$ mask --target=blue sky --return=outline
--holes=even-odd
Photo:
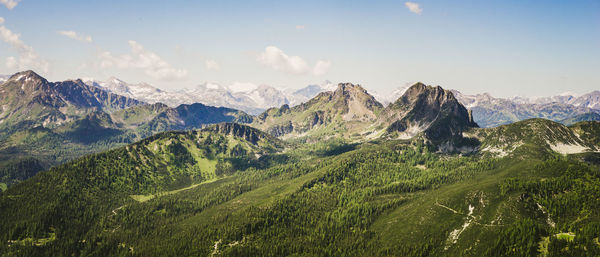
[[[600,1],[409,1],[378,0],[304,1],[82,1],[0,0],[0,18],[0,74],[8,74],[25,69],[32,69],[51,80],[90,77],[102,80],[115,76],[129,82],[148,82],[162,89],[173,90],[209,81],[227,85],[241,82],[287,88],[297,88],[326,81],[360,83],[369,90],[386,93],[412,82],[419,81],[472,93],[489,92],[496,96],[545,96],[569,91],[582,94],[600,88]]]

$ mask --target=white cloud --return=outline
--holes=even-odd
[[[296,25],[296,29],[301,30],[305,29],[305,26],[303,25]]]
[[[212,60],[206,60],[205,63],[207,69],[210,70],[220,70],[220,66],[216,61]]]
[[[0,3],[4,5],[9,9],[12,9],[17,6],[20,1],[21,0],[0,0]]]
[[[9,68],[17,68],[21,70],[28,69],[40,70],[45,73],[49,72],[48,71],[48,63],[44,60],[36,53],[32,47],[24,43],[20,38],[20,34],[15,33],[10,30],[3,25],[0,25],[0,39],[8,44],[18,52],[18,57],[11,56],[6,59],[6,66]],[[0,24],[4,24],[4,18],[0,17]]]
[[[265,51],[258,54],[257,59],[258,62],[264,65],[272,68],[276,70],[293,74],[305,74],[310,72],[315,75],[321,75],[325,73],[331,65],[331,62],[327,61],[319,60],[313,69],[311,68],[304,59],[298,56],[289,56],[280,49],[274,46],[269,46],[265,48]]]
[[[325,61],[319,60],[316,64],[313,70],[313,74],[319,76],[317,75],[322,75],[326,73],[329,69],[331,66],[331,62],[329,61]]]
[[[109,67],[126,68],[136,68],[143,69],[146,74],[156,79],[165,80],[169,80],[182,79],[187,77],[187,70],[174,68],[155,53],[145,50],[143,46],[135,41],[129,39],[128,43],[131,49],[131,53],[118,56],[115,56],[111,53],[107,51],[101,52],[99,55],[101,67],[105,68]]]
[[[80,35],[74,31],[67,31],[59,30],[61,31],[56,31],[60,34],[69,38],[80,41],[85,42],[91,43],[92,41],[92,40],[91,36],[86,36]]]
[[[421,14],[423,10],[422,9],[419,5],[418,3],[410,2],[405,2],[405,6],[409,9],[409,11],[419,15]]]

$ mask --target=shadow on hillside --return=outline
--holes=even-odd
[[[322,149],[317,150],[313,153],[317,156],[321,157],[325,157],[337,155],[350,151],[355,150],[358,144],[356,143],[352,143],[354,144],[334,144],[329,146]]]

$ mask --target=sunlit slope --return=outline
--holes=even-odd
[[[597,135],[600,130],[600,122],[595,121],[587,122],[581,122],[568,127],[559,123],[548,120],[540,119],[531,119],[493,128],[479,129],[474,129],[466,133],[465,136],[476,138],[481,141],[481,151],[495,154],[503,156],[513,153],[516,157],[523,152],[535,153],[548,152],[556,152],[564,154],[571,154],[589,152],[598,152],[600,149],[600,142]]]

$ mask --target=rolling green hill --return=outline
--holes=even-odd
[[[260,158],[263,155],[283,150],[284,145],[281,141],[252,128],[235,124],[221,124],[206,129],[184,132],[167,132],[158,134],[131,145],[99,154],[91,155],[64,165],[52,168],[10,188],[2,196],[0,207],[3,218],[2,226],[7,235],[15,236],[24,232],[23,236],[34,238],[34,242],[39,242],[37,236],[53,234],[57,241],[67,235],[82,236],[95,226],[95,222],[103,220],[103,210],[114,205],[134,202],[142,196],[147,196],[228,176],[236,169],[245,169],[251,166],[260,166],[262,162],[269,162]],[[3,238],[1,252],[6,253],[13,248],[7,249],[10,238]],[[20,255],[18,249],[15,254]]]

